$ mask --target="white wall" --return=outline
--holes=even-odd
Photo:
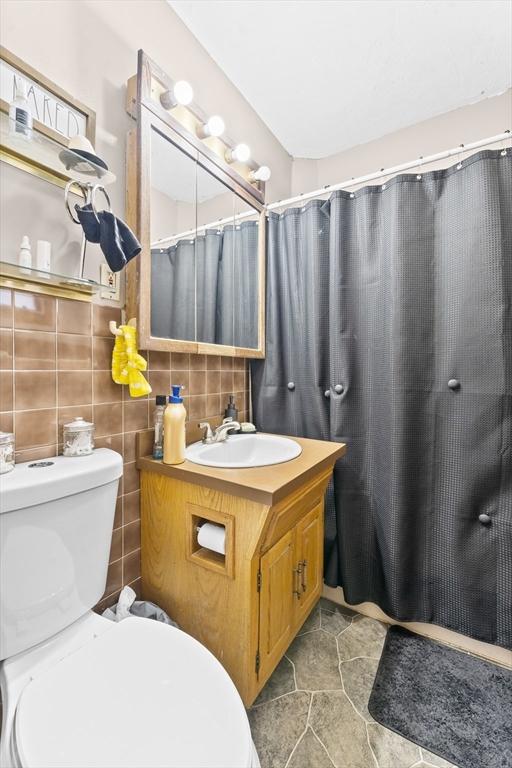
[[[292,166],[292,195],[318,188],[377,171],[381,168],[389,167],[458,146],[462,143],[466,144],[512,129],[512,89],[505,93],[444,114],[393,133],[371,142],[354,147],[341,153],[317,160],[294,158]],[[450,165],[454,160],[444,160],[424,170]]]

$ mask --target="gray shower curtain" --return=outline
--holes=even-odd
[[[258,305],[258,221],[247,221],[236,225],[228,225],[221,229],[208,229],[196,238],[181,240],[167,249],[156,248],[152,250],[151,290],[152,302],[151,328],[153,336],[245,347],[258,347],[257,309]]]
[[[403,175],[381,186],[364,188],[353,194],[338,191],[327,201],[315,201],[268,218],[267,357],[252,364],[254,418],[259,429],[348,443],[347,456],[337,464],[327,497],[325,582],[332,586],[341,585],[350,604],[371,600],[396,619],[435,623],[490,643],[512,648],[512,160],[510,151],[483,151],[455,167],[422,175]]]

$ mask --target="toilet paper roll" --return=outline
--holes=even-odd
[[[205,548],[216,552],[225,556],[225,539],[226,531],[225,526],[213,524],[214,523],[204,523],[200,528],[198,532],[198,543]]]

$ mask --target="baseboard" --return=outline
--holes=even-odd
[[[465,652],[473,654],[512,669],[512,651],[490,644],[476,640],[434,624],[415,622],[399,622],[389,617],[375,604],[367,602],[356,605],[349,604],[345,601],[342,587],[332,588],[324,584],[323,596],[334,602],[356,611],[361,614],[389,624],[397,624],[407,628],[416,633],[447,644]]]

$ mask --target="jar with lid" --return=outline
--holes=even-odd
[[[12,471],[15,465],[15,442],[13,433],[0,432],[0,474],[6,473]]]
[[[69,457],[89,455],[93,452],[94,446],[94,434],[95,428],[94,424],[86,421],[82,417],[78,417],[63,426],[63,443],[64,441],[63,455]]]

